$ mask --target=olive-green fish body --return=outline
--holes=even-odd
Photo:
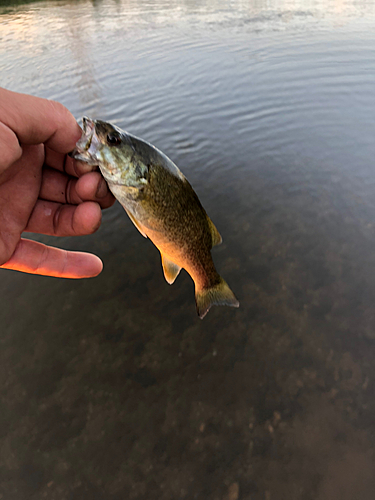
[[[239,303],[231,290],[215,269],[210,252],[213,245],[221,243],[221,236],[203,208],[195,192],[185,177],[173,162],[153,146],[142,140],[122,131],[109,123],[83,118],[83,136],[78,142],[73,155],[77,159],[98,165],[112,192],[125,209],[131,219],[143,236],[148,237],[160,251],[165,278],[172,285],[182,267],[191,275],[195,285],[195,292],[198,313],[202,319],[213,304],[238,307]]]

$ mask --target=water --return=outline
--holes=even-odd
[[[362,1],[158,1],[2,2],[0,5],[0,86],[61,101],[78,117],[86,115],[108,120],[155,144],[177,163],[191,182],[225,242],[213,250],[214,261],[241,301],[241,309],[213,308],[202,322],[196,317],[192,281],[183,272],[171,288],[164,280],[157,250],[138,233],[118,204],[104,213],[102,227],[95,235],[77,238],[38,238],[54,245],[98,253],[106,268],[98,278],[76,282],[1,271],[1,332],[0,493],[4,499],[163,500],[179,499],[230,500],[332,500],[373,499],[374,483],[375,228],[374,143],[375,4]]]

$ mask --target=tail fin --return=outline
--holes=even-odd
[[[203,319],[213,304],[214,305],[226,305],[234,307],[239,307],[239,302],[225,281],[220,277],[220,282],[209,288],[205,288],[200,290],[196,290],[195,298],[196,300],[197,311],[200,318]]]

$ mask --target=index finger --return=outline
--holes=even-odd
[[[58,153],[50,148],[46,147],[45,150],[45,164],[55,169],[66,173],[72,176],[79,177],[86,173],[91,172],[98,169],[97,167],[81,161],[76,160],[72,158],[65,154]]]
[[[73,149],[81,134],[81,130],[74,117],[63,105],[57,102],[24,94],[17,93],[1,88],[0,89],[0,121],[8,128],[15,133],[20,143],[29,144],[37,144],[44,143],[52,149],[61,153],[67,153]]]

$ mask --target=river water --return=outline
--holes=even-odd
[[[366,1],[274,0],[66,1],[0,2],[0,86],[60,101],[78,118],[85,115],[110,121],[163,150],[185,173],[223,237],[223,244],[213,250],[214,263],[241,301],[240,309],[214,307],[202,322],[195,314],[193,283],[183,272],[171,288],[164,280],[157,250],[138,233],[119,204],[104,212],[102,226],[95,235],[75,238],[36,237],[50,244],[97,253],[104,262],[104,272],[96,279],[78,281],[60,280],[0,270],[0,498],[7,500],[39,499],[62,500],[355,500],[373,500],[375,488],[375,309],[375,175],[375,3]]]

